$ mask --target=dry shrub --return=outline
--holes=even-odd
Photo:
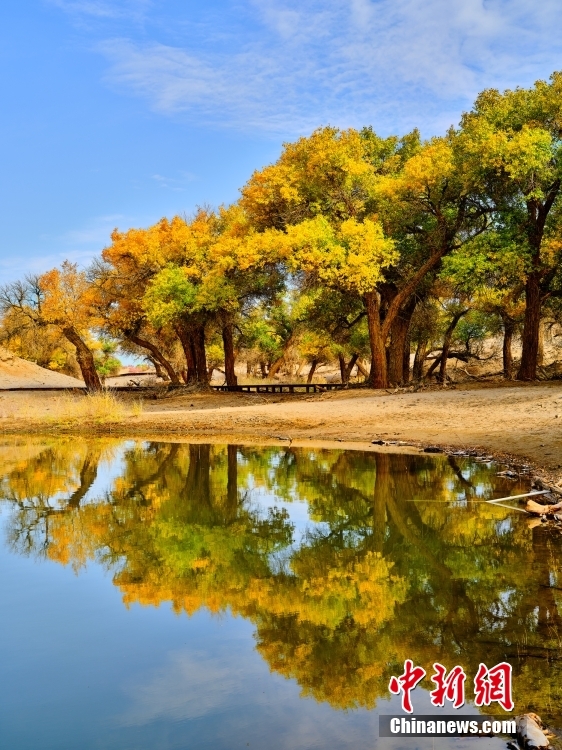
[[[108,391],[103,391],[98,393],[88,393],[84,395],[76,396],[65,395],[59,399],[51,410],[51,414],[46,417],[49,422],[61,425],[92,424],[107,424],[125,421],[131,417],[139,416],[142,412],[142,404],[139,400],[128,404],[121,400],[114,394]]]

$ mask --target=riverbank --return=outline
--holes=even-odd
[[[0,430],[5,434],[53,433],[62,432],[125,435],[139,437],[175,437],[205,439],[213,442],[240,439],[253,441],[346,444],[350,447],[371,445],[372,441],[384,441],[391,448],[407,448],[396,443],[407,443],[415,448],[430,445],[456,449],[467,448],[477,449],[508,461],[525,462],[542,471],[555,483],[562,482],[562,382],[484,386],[470,384],[452,389],[395,392],[357,390],[327,393],[313,396],[277,397],[232,393],[190,393],[154,400],[144,399],[142,410],[103,424],[57,425],[57,406],[60,402],[60,394],[45,392],[4,392],[0,394]]]

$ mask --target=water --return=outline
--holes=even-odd
[[[468,676],[466,713],[474,713],[471,683],[480,661],[490,666],[505,660],[513,665],[515,712],[531,709],[558,726],[562,719],[562,675],[560,670],[561,538],[556,530],[535,524],[522,513],[483,503],[485,499],[527,491],[529,482],[497,477],[498,466],[469,459],[305,448],[233,446],[72,438],[2,442],[0,497],[0,680],[0,747],[15,750],[135,750],[268,748],[272,750],[464,747],[472,740],[378,739],[378,713],[400,713],[400,699],[388,693],[389,676],[400,674],[408,657],[431,673],[433,662],[463,666]],[[429,678],[413,694],[415,713],[430,713]],[[505,748],[505,739],[478,740],[478,748]]]

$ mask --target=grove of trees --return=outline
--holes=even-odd
[[[252,174],[235,204],[217,209],[201,208],[191,217],[165,218],[149,228],[112,232],[111,243],[85,271],[66,261],[60,268],[7,285],[0,290],[0,341],[17,353],[53,367],[77,365],[88,388],[98,390],[109,358],[94,355],[100,343],[145,358],[166,381],[207,386],[214,367],[222,369],[229,386],[237,386],[236,359],[245,360],[249,374],[272,377],[292,358],[311,380],[320,363],[338,362],[343,383],[356,365],[370,387],[383,388],[435,373],[443,383],[447,377],[447,361],[453,356],[467,360],[475,355],[474,345],[489,336],[503,335],[503,372],[506,379],[535,380],[542,359],[541,338],[545,324],[557,326],[562,319],[562,72],[528,89],[483,91],[455,129],[424,141],[416,129],[405,136],[379,137],[371,128],[342,130],[327,126],[284,146],[278,161]],[[511,345],[516,335],[521,337],[522,356],[516,369]]]

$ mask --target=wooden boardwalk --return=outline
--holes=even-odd
[[[219,391],[257,393],[266,393],[270,394],[279,393],[315,393],[333,390],[340,390],[347,387],[340,383],[330,383],[323,384],[313,383],[309,384],[305,383],[294,383],[290,384],[284,383],[277,383],[275,384],[258,384],[230,386],[226,385],[214,386],[210,386],[212,390]]]
[[[210,390],[220,392],[233,392],[271,394],[291,394],[304,395],[310,393],[322,393],[327,391],[340,390],[355,386],[346,386],[340,383],[328,383],[324,384],[314,383],[310,384],[304,383],[277,383],[275,384],[260,384],[229,386],[225,385],[211,385]],[[139,392],[145,391],[152,392],[158,389],[165,389],[169,391],[181,391],[188,387],[184,385],[174,385],[166,384],[146,386],[140,385],[106,386],[105,390],[112,391]],[[35,391],[50,392],[67,392],[86,393],[86,387],[37,386],[35,387],[20,387],[0,388],[0,392],[13,391],[31,392]]]

